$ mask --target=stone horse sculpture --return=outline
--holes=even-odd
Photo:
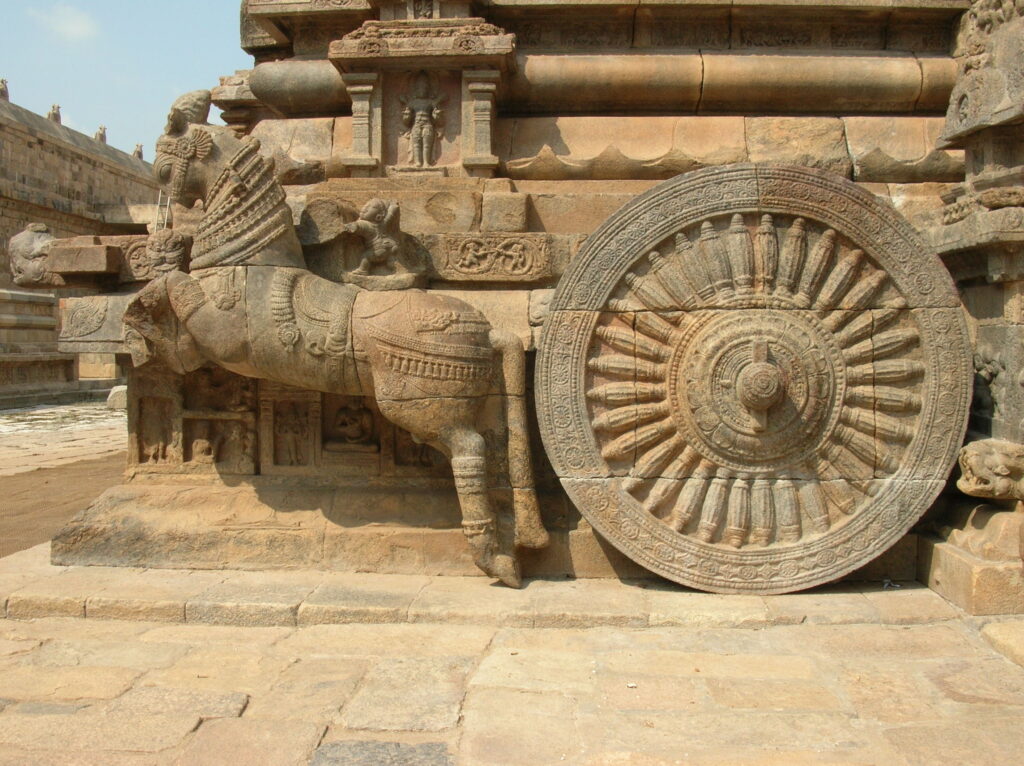
[[[326,280],[308,271],[283,189],[275,178],[273,162],[259,155],[259,141],[207,123],[211,93],[198,90],[179,99],[171,109],[164,135],[158,140],[154,171],[173,201],[190,209],[200,199],[204,209],[194,235],[189,272],[175,270],[147,283],[125,311],[126,338],[136,366],[157,357],[180,374],[210,361],[238,374],[328,393],[374,396],[384,417],[450,457],[463,520],[462,524],[477,567],[511,587],[520,586],[520,574],[514,546],[543,547],[549,541],[537,508],[525,425],[524,348],[517,337],[493,329],[481,313],[463,301],[416,289],[374,291]],[[515,543],[501,542],[489,484],[489,455],[478,425],[482,406],[495,381],[501,381],[507,420],[508,473],[514,497]]]

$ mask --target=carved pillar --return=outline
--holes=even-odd
[[[488,177],[492,176],[498,164],[498,158],[493,154],[492,147],[493,124],[495,108],[495,96],[501,76],[500,72],[493,70],[464,70],[463,74],[462,89],[462,163],[469,176]]]
[[[350,149],[340,157],[340,161],[354,177],[372,177],[381,165],[382,139],[382,116],[381,99],[379,83],[380,75],[376,73],[353,72],[341,74],[352,101],[352,141]]]
[[[1024,132],[1024,81],[1020,78],[1024,56],[1024,7],[996,13],[976,0],[975,7],[962,18],[956,53],[960,66],[938,147],[965,149],[966,180],[945,190],[942,224],[924,232],[952,272],[974,326],[975,387],[967,443],[960,455],[961,477],[956,485],[965,494],[988,502],[953,497],[933,536],[922,538],[919,578],[971,614],[1024,613],[1024,418]]]

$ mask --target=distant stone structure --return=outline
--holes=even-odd
[[[111,353],[77,356],[57,352],[58,317],[57,308],[59,298],[82,293],[53,283],[35,281],[26,274],[27,286],[47,286],[51,294],[27,292],[11,282],[10,239],[31,224],[38,224],[48,237],[60,237],[145,232],[159,190],[149,166],[102,142],[33,113],[5,99],[0,99],[0,143],[3,147],[3,162],[0,168],[0,407],[72,398],[94,388],[105,389],[120,374]]]
[[[961,488],[995,502],[1016,500],[1022,471],[1013,442],[1020,442],[1000,387],[1019,388],[1017,293],[993,285],[1014,283],[1019,181],[1019,19],[1008,3],[893,0],[881,14],[874,0],[731,3],[484,4],[476,18],[465,0],[350,2],[248,0],[242,4],[242,42],[255,64],[173,104],[154,168],[171,201],[166,228],[147,236],[55,241],[40,251],[27,231],[23,273],[101,291],[66,303],[62,349],[129,353],[129,476],[54,539],[55,562],[188,567],[311,567],[414,573],[484,573],[512,586],[524,575],[639,576],[653,572],[685,585],[723,593],[781,593],[849,577],[955,581],[937,562],[947,547],[975,556],[985,546],[951,509],[963,500],[948,483],[970,422]],[[1007,557],[1015,510],[999,518],[1000,594],[1011,593],[1022,564]],[[209,125],[209,102],[222,109],[227,127]]]

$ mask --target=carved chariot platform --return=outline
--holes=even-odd
[[[811,169],[739,165],[689,174],[661,184],[622,208],[591,236],[558,285],[540,347],[536,383],[538,416],[546,451],[569,496],[596,529],[635,562],[679,583],[716,592],[779,593],[835,580],[882,553],[908,531],[941,492],[965,432],[970,396],[971,367],[967,332],[954,285],[938,259],[924,249],[913,229],[897,213],[848,181]]]

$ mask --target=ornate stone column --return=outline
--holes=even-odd
[[[989,1],[977,0],[963,17],[957,41],[958,79],[951,96],[940,148],[964,148],[966,155],[966,179],[945,192],[942,222],[926,233],[957,281],[966,308],[973,319],[975,387],[967,444],[959,455],[962,475],[956,486],[963,492],[988,502],[953,501],[936,537],[924,538],[919,559],[921,580],[972,614],[1024,613],[1024,511],[1024,323],[1024,124],[1024,8],[993,10]]]
[[[493,70],[464,70],[462,78],[462,164],[470,176],[479,176],[488,177],[492,175],[499,162],[492,149],[493,124],[495,109],[495,97],[501,76],[500,72]]]
[[[359,177],[377,175],[374,171],[382,165],[382,119],[381,96],[379,85],[380,75],[375,72],[350,72],[342,75],[347,90],[352,100],[352,142],[350,148],[339,157],[340,163],[346,167],[352,176]]]

